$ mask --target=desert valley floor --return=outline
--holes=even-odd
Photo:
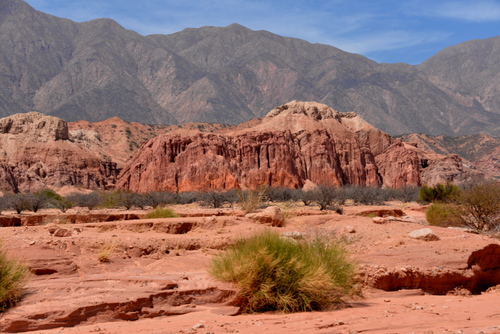
[[[11,254],[27,261],[33,273],[27,286],[27,293],[18,305],[0,316],[0,332],[65,333],[142,333],[146,334],[197,333],[431,333],[500,333],[500,285],[481,283],[478,265],[467,268],[470,254],[491,244],[499,244],[498,238],[470,233],[460,229],[430,227],[440,240],[428,241],[410,238],[410,232],[425,228],[425,207],[415,204],[394,203],[381,207],[346,206],[342,215],[296,204],[283,206],[286,218],[285,227],[268,227],[251,220],[238,208],[210,209],[192,205],[172,207],[181,217],[164,219],[140,219],[146,211],[71,209],[65,214],[51,210],[22,214],[23,227],[1,227],[3,246]],[[206,267],[212,257],[239,238],[249,236],[265,228],[271,228],[289,236],[299,236],[303,233],[321,233],[342,238],[348,242],[348,249],[358,264],[361,281],[365,283],[364,298],[348,301],[348,307],[324,312],[292,313],[238,314],[238,307],[230,305],[235,293],[234,287],[216,281],[207,274]],[[97,260],[106,250],[111,250],[108,263]],[[472,295],[463,287],[471,283],[478,290]],[[373,215],[393,216],[382,220],[374,220]],[[367,217],[359,214],[368,210],[375,210]],[[397,210],[402,210],[402,216],[397,218]]]

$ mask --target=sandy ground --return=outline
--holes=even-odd
[[[493,283],[473,295],[463,288],[464,280],[473,281],[479,268],[466,269],[470,254],[491,244],[500,244],[497,238],[469,233],[458,229],[431,227],[440,240],[428,241],[409,238],[410,232],[425,228],[425,209],[415,204],[392,203],[382,207],[347,206],[343,215],[288,204],[282,208],[287,218],[284,227],[272,227],[280,232],[322,233],[347,240],[349,252],[359,265],[360,277],[365,283],[364,298],[349,301],[346,308],[321,312],[284,314],[276,313],[237,315],[239,308],[227,305],[234,298],[235,288],[208,277],[206,267],[212,257],[239,238],[249,236],[267,227],[245,218],[240,210],[214,210],[192,206],[174,207],[184,218],[136,220],[79,224],[55,224],[0,228],[4,247],[11,255],[24,259],[34,273],[27,284],[27,293],[19,304],[2,315],[0,325],[1,332],[69,333],[295,333],[500,333],[500,287]],[[376,225],[372,218],[357,215],[368,209],[400,209],[405,216]],[[110,261],[100,262],[99,255]],[[493,276],[500,279],[497,271]]]

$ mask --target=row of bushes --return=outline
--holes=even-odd
[[[447,185],[438,185],[434,187],[422,187],[420,194],[420,198],[433,203],[426,213],[426,217],[430,225],[449,227],[450,226],[471,228],[478,231],[487,231],[500,230],[500,183],[496,182],[485,182],[482,183],[458,186],[449,184]]]
[[[417,199],[418,187],[407,187],[399,189],[386,189],[369,187],[351,186],[338,188],[330,186],[319,186],[315,190],[307,191],[300,189],[265,187],[255,191],[249,191],[233,190],[221,192],[192,192],[176,193],[157,191],[142,194],[125,191],[117,191],[109,192],[97,191],[89,193],[74,193],[64,197],[49,189],[45,189],[39,192],[27,194],[10,194],[0,197],[0,211],[9,209],[17,212],[28,211],[36,212],[43,208],[56,208],[64,212],[73,207],[86,207],[90,210],[101,207],[110,208],[124,207],[128,209],[135,207],[143,209],[147,207],[156,208],[163,205],[184,204],[199,202],[204,205],[215,208],[226,206],[231,206],[235,203],[245,203],[249,205],[258,205],[264,202],[302,201],[306,205],[318,205],[321,210],[330,209],[336,210],[348,200],[352,200],[355,204],[368,205],[377,205],[389,200],[398,200],[409,202]]]

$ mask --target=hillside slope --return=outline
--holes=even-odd
[[[108,19],[100,19],[79,23],[38,12],[21,0],[2,0],[0,4],[0,88],[0,116],[35,110],[71,121],[84,120],[95,122],[117,116],[124,120],[152,124],[172,124],[188,122],[203,122],[237,124],[266,114],[273,107],[292,100],[315,101],[327,104],[342,112],[354,111],[375,126],[391,134],[418,133],[457,135],[481,132],[500,137],[500,120],[498,84],[500,37],[479,41],[471,41],[444,50],[420,66],[401,64],[378,64],[362,56],[345,52],[334,47],[283,37],[264,31],[254,31],[235,24],[223,28],[207,27],[186,30],[169,35],[142,36]]]

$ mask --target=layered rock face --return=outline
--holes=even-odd
[[[18,114],[0,119],[0,190],[16,192],[30,192],[39,190],[46,187],[76,186],[91,189],[104,189],[114,185],[117,175],[116,164],[112,162],[106,162],[99,159],[87,149],[71,141],[69,134],[67,123],[59,118],[44,115],[40,113],[32,112],[24,114]]]
[[[235,188],[256,188],[263,185],[301,188],[306,182],[338,186],[350,184],[355,185],[398,187],[408,185],[420,185],[419,162],[416,153],[406,150],[404,146],[385,133],[371,126],[354,113],[340,113],[321,103],[293,101],[273,109],[258,125],[214,133],[194,131],[175,131],[161,135],[144,143],[126,165],[119,177],[117,187],[139,192],[158,190],[174,191],[209,190],[223,190]]]

